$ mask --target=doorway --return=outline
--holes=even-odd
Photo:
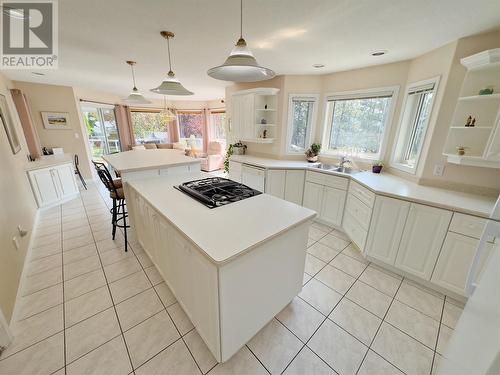
[[[115,115],[114,106],[109,106],[84,103],[82,105],[82,113],[86,129],[91,152],[92,159],[100,159],[104,155],[115,153],[121,151],[121,146],[119,138],[119,134]]]

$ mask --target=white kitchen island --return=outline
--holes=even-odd
[[[123,181],[159,176],[191,172],[200,172],[200,160],[195,158],[189,157],[184,155],[183,151],[174,149],[152,149],[150,150],[135,150],[106,155],[102,158],[111,165],[113,169],[119,172]]]
[[[300,292],[302,284],[309,226],[316,212],[266,194],[259,195],[223,206],[210,209],[173,187],[183,182],[206,177],[204,173],[190,174],[129,181],[128,209],[136,224],[135,228],[138,240],[149,255],[170,288],[214,356],[220,362],[225,362],[243,346]]]

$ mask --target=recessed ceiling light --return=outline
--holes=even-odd
[[[322,68],[326,66],[323,64],[313,64],[312,66],[315,68]]]
[[[36,72],[32,72],[32,74],[40,76],[44,76],[46,74],[44,73]]]
[[[373,52],[370,54],[373,56],[381,56],[387,53],[387,51],[385,50],[381,50]]]

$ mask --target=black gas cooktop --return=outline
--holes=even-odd
[[[252,197],[263,193],[242,184],[228,179],[217,177],[212,177],[183,183],[175,187],[178,189],[199,202],[210,208],[218,207]]]

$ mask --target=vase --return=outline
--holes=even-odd
[[[372,172],[375,173],[381,173],[381,171],[383,167],[384,166],[378,165],[373,165],[372,168]]]
[[[318,157],[317,155],[315,156],[307,157],[308,162],[312,162],[310,163],[316,162],[318,161]]]

